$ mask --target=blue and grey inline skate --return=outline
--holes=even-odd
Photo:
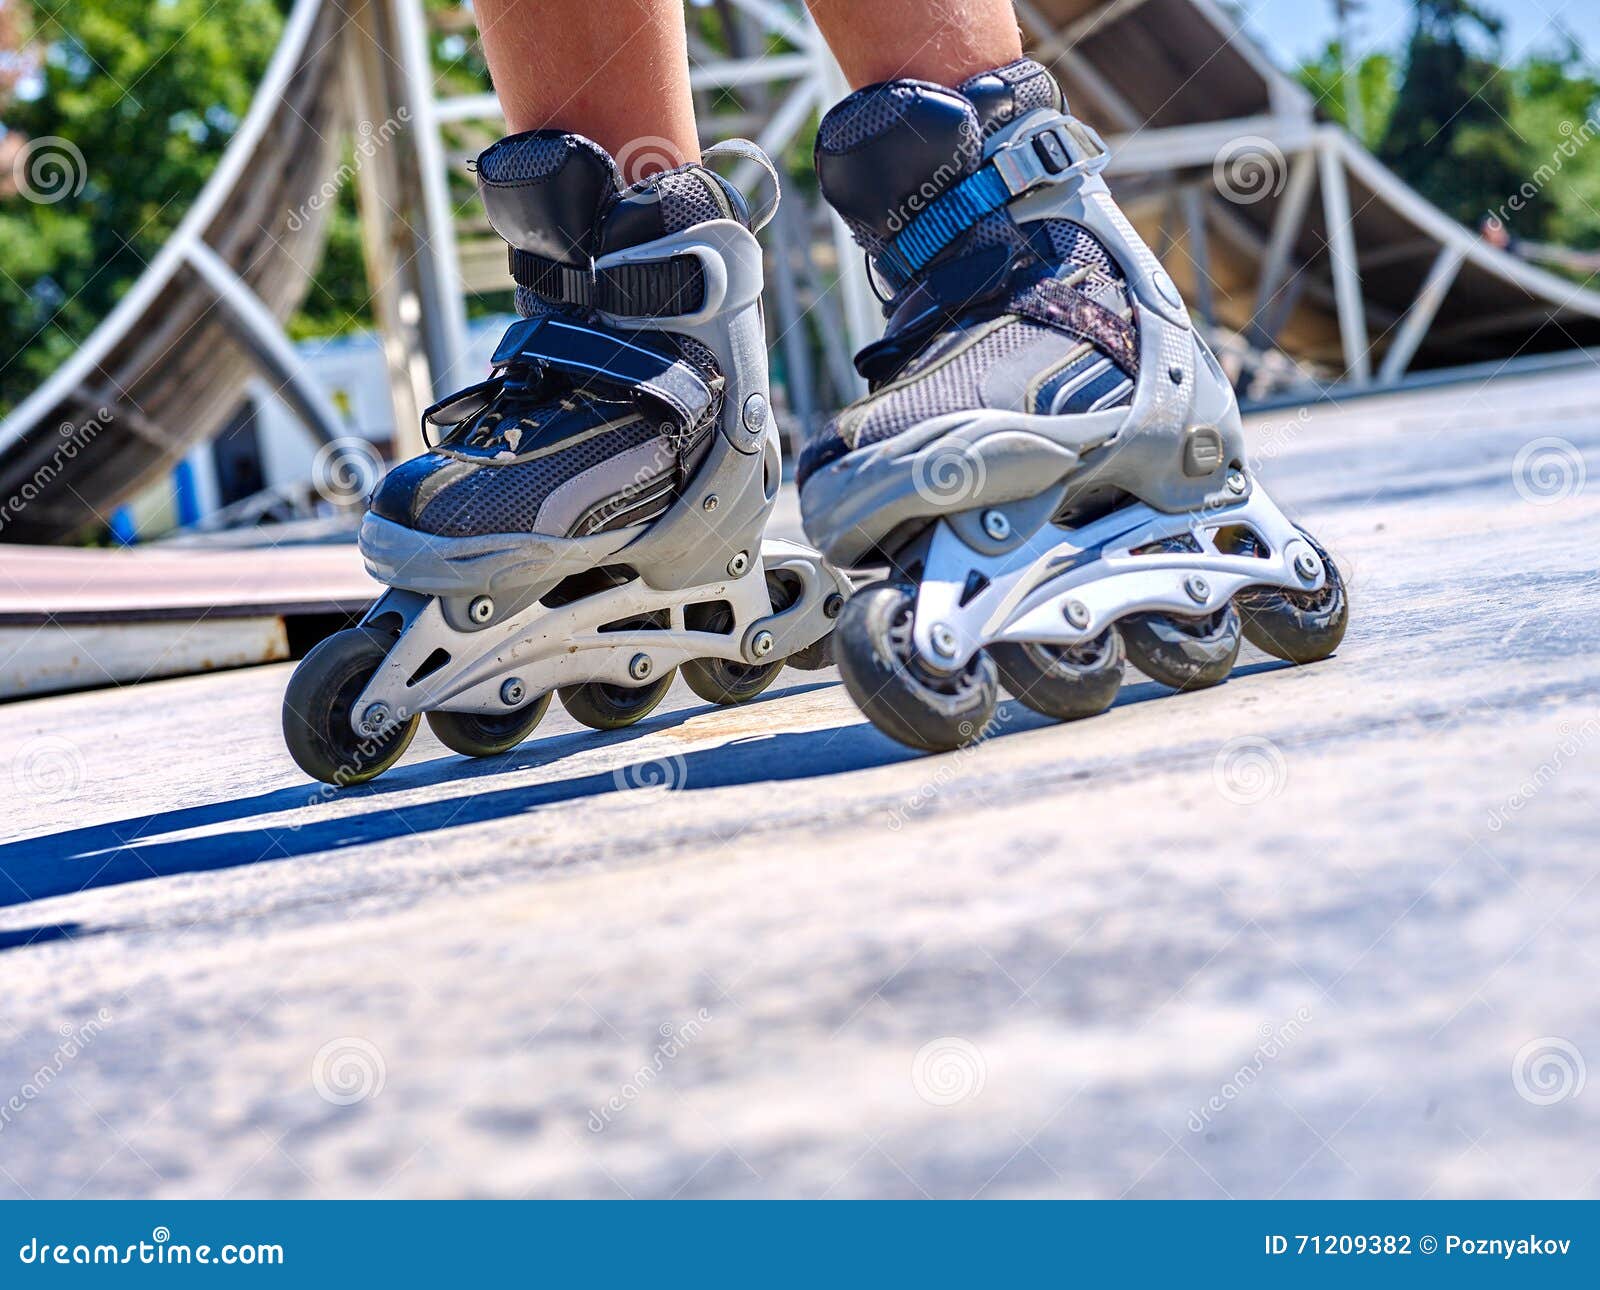
[[[1096,132],[1066,112],[1059,88],[1043,66],[1024,58],[953,89],[905,79],[858,90],[827,113],[815,143],[822,190],[866,252],[887,302],[888,333],[856,357],[871,390],[807,445],[798,464],[804,524],[826,558],[844,567],[890,566],[891,578],[856,592],[837,629],[834,653],[853,699],[884,732],[919,749],[952,749],[982,736],[1002,685],[1026,705],[1060,720],[1095,714],[1115,701],[1125,658],[1148,676],[1180,690],[1216,684],[1229,675],[1243,636],[1273,655],[1302,664],[1331,654],[1344,633],[1348,605],[1339,572],[1317,542],[1283,515],[1249,471],[1232,386],[1191,324],[1175,285],[1114,203],[1099,173],[1109,158]]]

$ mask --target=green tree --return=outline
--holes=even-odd
[[[1362,118],[1361,142],[1369,148],[1376,148],[1386,133],[1397,95],[1398,69],[1394,56],[1378,50],[1363,57],[1354,71]],[[1339,41],[1329,41],[1317,58],[1301,66],[1297,72],[1298,79],[1316,98],[1318,107],[1339,124],[1349,127],[1343,51]]]
[[[65,0],[36,8],[27,47],[36,70],[1,110],[5,139],[13,149],[47,138],[65,138],[82,156],[81,168],[68,151],[65,165],[76,168],[59,200],[41,203],[23,188],[0,193],[0,411],[36,386],[87,337],[178,224],[236,128],[281,31],[282,13],[276,0],[232,0],[223,12],[208,0]]]
[[[1474,225],[1522,184],[1528,169],[1528,149],[1510,124],[1513,85],[1499,61],[1500,18],[1468,0],[1415,0],[1415,23],[1407,48],[1404,74],[1378,155],[1409,183],[1461,222]],[[1543,202],[1528,207],[1526,233],[1537,233],[1545,208]]]

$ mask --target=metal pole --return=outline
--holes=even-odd
[[[421,0],[392,0],[392,13],[400,44],[400,60],[412,121],[422,198],[423,227],[417,244],[423,294],[424,335],[429,354],[434,397],[442,399],[465,383],[466,321],[446,163],[436,116],[431,57]]]

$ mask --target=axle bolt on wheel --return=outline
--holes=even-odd
[[[752,640],[751,649],[755,657],[764,658],[772,652],[775,642],[771,631],[763,630],[756,633]]]
[[[740,550],[728,563],[727,570],[730,575],[737,577],[745,573],[748,569],[750,563],[748,553]]]
[[[518,678],[510,678],[500,688],[500,699],[506,706],[513,707],[521,704],[526,694],[525,684]]]
[[[837,619],[844,607],[844,597],[836,592],[828,595],[824,602],[823,609],[824,615],[830,619]]]
[[[636,681],[644,681],[650,676],[653,670],[653,663],[649,655],[644,653],[638,653],[631,659],[628,668],[629,675]]]
[[[1008,518],[1003,512],[996,510],[990,510],[985,513],[982,518],[983,529],[990,538],[996,541],[1003,541],[1009,537],[1011,532],[1011,525]]]
[[[494,603],[491,597],[485,595],[474,598],[469,604],[468,613],[470,620],[477,624],[485,624],[494,616]]]
[[[364,731],[371,735],[381,734],[390,724],[391,718],[387,705],[379,702],[371,705],[363,713],[361,725]]]
[[[943,658],[953,658],[957,651],[957,639],[955,634],[949,626],[943,623],[937,623],[931,628],[930,637],[933,648]]]
[[[1321,571],[1322,566],[1315,554],[1309,551],[1302,550],[1294,558],[1294,569],[1298,576],[1307,582],[1314,581]]]
[[[1068,623],[1078,629],[1086,628],[1091,620],[1090,609],[1080,600],[1073,599],[1067,601],[1063,607],[1063,614]]]
[[[1197,603],[1203,604],[1208,599],[1210,592],[1209,584],[1204,578],[1197,575],[1190,575],[1184,579],[1184,588],[1189,597]]]
[[[1228,490],[1237,495],[1241,495],[1247,490],[1247,481],[1245,475],[1239,471],[1231,471],[1228,476],[1226,482]]]
[[[703,510],[709,513],[715,511],[719,504],[719,497],[715,494],[708,494],[704,499],[702,503]]]

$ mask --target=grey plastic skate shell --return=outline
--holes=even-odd
[[[1084,226],[1101,241],[1124,271],[1141,353],[1131,404],[1099,412],[1055,416],[994,408],[947,414],[874,445],[859,448],[811,475],[801,495],[808,535],[830,560],[849,567],[896,533],[914,531],[916,520],[1018,502],[1058,480],[1067,480],[1069,499],[1088,490],[1122,489],[1156,510],[1175,513],[1238,500],[1226,491],[1227,479],[1245,465],[1242,427],[1233,390],[1191,326],[1175,285],[1111,199],[1101,178],[1092,174],[1026,193],[1007,207],[1017,223],[1064,218]],[[972,487],[947,494],[926,486],[930,463],[940,458],[957,461],[972,477]],[[988,156],[1017,137],[1066,118],[1041,109],[1018,119],[985,143]],[[1188,473],[1198,455],[1185,453],[1192,431],[1214,432],[1217,446],[1203,474]]]
[[[781,474],[780,440],[770,409],[764,329],[760,309],[763,272],[760,245],[751,231],[733,220],[716,220],[597,260],[597,268],[680,255],[693,255],[702,264],[706,286],[702,308],[692,314],[645,318],[601,317],[612,326],[685,335],[711,348],[726,379],[717,439],[678,503],[624,550],[622,558],[660,588],[696,585],[723,574],[730,559],[742,550],[752,557],[774,503]],[[705,496],[718,496],[717,510],[707,513],[702,509]],[[748,480],[754,471],[759,485],[751,489]]]
[[[1068,219],[1092,232],[1123,270],[1140,342],[1140,369],[1121,431],[1089,461],[1081,483],[1122,487],[1156,509],[1176,512],[1193,508],[1219,496],[1230,470],[1240,469],[1244,461],[1243,432],[1232,388],[1196,336],[1174,283],[1112,199],[1103,179],[1093,176],[1035,191],[1010,204],[1010,214],[1020,224],[1047,219]],[[1183,470],[1184,435],[1196,425],[1215,428],[1223,444],[1213,471],[1200,478]],[[1027,114],[987,143],[986,154],[1019,135],[1061,118],[1059,113],[1040,111]]]

